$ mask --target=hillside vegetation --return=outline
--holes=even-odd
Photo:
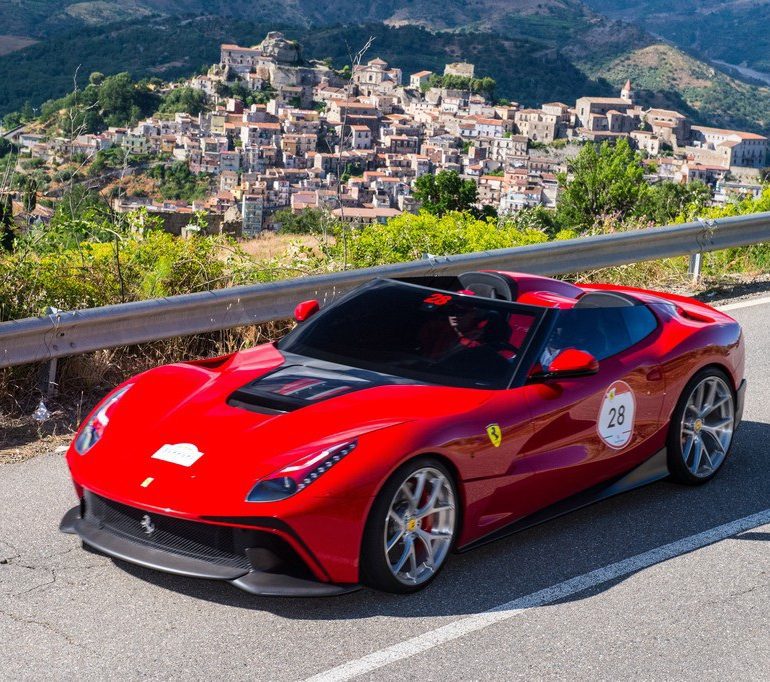
[[[156,18],[111,25],[106,40],[104,28],[88,28],[53,38],[32,48],[0,58],[0,116],[22,108],[27,101],[37,108],[47,99],[60,97],[73,90],[73,77],[79,66],[79,86],[84,87],[91,72],[98,71],[108,74],[129,72],[136,78],[149,76],[171,79],[190,74],[219,60],[220,42],[258,43],[274,25],[258,24],[207,17],[179,21],[165,18]],[[479,72],[494,78],[498,85],[496,95],[531,105],[557,99],[569,101],[583,94],[605,94],[610,92],[609,84],[591,80],[564,56],[530,41],[502,38],[493,34],[441,33],[435,35],[417,26],[391,27],[382,24],[312,30],[287,28],[287,35],[301,41],[306,59],[331,57],[338,68],[349,62],[349,46],[362,46],[370,35],[376,37],[369,57],[379,56],[404,69],[406,74],[427,68],[442,72],[446,62],[467,59],[477,63]]]
[[[437,3],[432,0],[374,0],[364,3],[353,0],[336,0],[333,4],[322,0],[96,0],[88,2],[73,0],[8,0],[0,5],[0,25],[6,26],[9,32],[24,32],[37,35],[44,35],[71,27],[76,23],[101,24],[127,20],[150,13],[166,15],[210,15],[252,20],[256,17],[304,26],[345,23],[354,18],[358,23],[373,22],[422,24],[440,28],[472,27],[490,29],[512,14],[527,16],[563,16],[589,13],[584,5],[576,0],[454,0]]]
[[[620,56],[598,69],[613,85],[620,86],[629,77],[642,100],[651,105],[679,110],[692,116],[696,121],[724,127],[770,132],[770,88],[752,86],[730,77],[666,44],[657,44]]]
[[[497,95],[529,105],[556,100],[572,103],[579,95],[608,94],[630,77],[636,87],[649,90],[644,101],[681,110],[700,122],[770,133],[770,90],[731,77],[671,46],[665,45],[638,26],[601,16],[577,0],[445,0],[374,0],[370,2],[306,0],[105,0],[94,2],[56,2],[52,0],[13,0],[0,4],[0,25],[9,33],[48,37],[41,43],[0,58],[0,115],[21,108],[27,100],[34,107],[71,89],[73,73],[80,65],[82,75],[97,70],[108,74],[127,71],[135,77],[154,76],[174,79],[217,61],[219,42],[257,43],[268,29],[282,29],[306,45],[306,57],[333,58],[338,67],[348,61],[350,50],[362,45],[371,34],[377,38],[373,51],[408,72],[426,68],[440,70],[447,61],[468,60],[499,83]],[[700,49],[713,44],[703,31],[724,12],[737,12],[733,20],[723,16],[722,52],[711,50],[707,54],[731,62],[740,60],[733,52],[751,51],[758,60],[769,55],[765,24],[745,12],[770,12],[770,0],[747,3],[685,0],[677,10],[658,0],[638,6],[624,0],[590,0],[597,9],[636,20],[645,7],[677,17],[700,6],[698,20],[681,23],[700,36],[693,47]]]
[[[673,3],[668,0],[651,0],[641,3],[636,0],[586,0],[587,4],[595,10],[615,18],[635,23],[653,33],[665,37],[684,49],[693,50],[707,57],[735,64],[744,64],[756,70],[770,74],[770,33],[767,29],[770,18],[770,0],[683,0]]]

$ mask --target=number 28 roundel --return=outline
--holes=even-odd
[[[599,435],[604,442],[613,449],[621,449],[629,443],[633,435],[635,412],[635,400],[633,392],[629,385],[622,381],[616,381],[606,390],[601,407],[597,426]]]

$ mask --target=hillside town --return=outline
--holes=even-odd
[[[304,62],[300,45],[273,31],[256,47],[222,44],[220,62],[204,74],[167,87],[189,87],[205,93],[210,109],[197,115],[154,116],[128,128],[111,127],[104,132],[57,139],[37,130],[21,129],[12,138],[26,156],[48,163],[85,158],[115,147],[171,163],[186,163],[192,173],[210,177],[210,192],[204,200],[188,203],[126,193],[112,197],[113,208],[121,213],[143,207],[162,218],[170,231],[180,231],[194,212],[206,211],[209,228],[249,238],[277,226],[281,210],[326,209],[338,220],[358,224],[384,222],[400,213],[420,210],[412,191],[416,177],[449,169],[477,183],[479,204],[504,214],[535,206],[555,207],[559,199],[558,175],[568,171],[568,162],[584,143],[625,140],[643,155],[648,183],[702,181],[712,189],[714,203],[727,202],[732,196],[759,195],[768,153],[768,139],[758,134],[696,125],[680,112],[640,106],[630,80],[616,97],[582,97],[573,103],[550,102],[531,109],[512,102],[495,102],[470,63],[447,63],[442,75],[426,70],[407,75],[377,57],[355,65],[347,73],[335,71],[326,62]],[[240,92],[270,94],[264,104],[245,105],[244,98],[222,96],[223,87],[238,84]]]

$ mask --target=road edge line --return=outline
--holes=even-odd
[[[610,581],[627,576],[638,571],[729,538],[738,534],[770,523],[770,508],[757,513],[713,528],[594,570],[492,608],[463,618],[417,636],[348,662],[307,678],[304,682],[343,682],[421,653],[492,625],[518,616],[533,608],[545,606]]]

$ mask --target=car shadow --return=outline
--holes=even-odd
[[[114,559],[115,564],[129,574],[153,584],[193,598],[241,609],[264,611],[290,619],[360,619],[380,616],[419,617],[462,615],[483,611],[618,561],[770,508],[770,454],[764,444],[770,441],[770,424],[745,421],[736,434],[733,449],[716,479],[703,486],[689,487],[667,480],[615,497],[467,553],[453,556],[439,578],[421,592],[405,596],[380,593],[367,589],[337,597],[303,599],[259,597],[244,593],[226,583],[181,577],[157,572]],[[630,574],[569,597],[563,601],[579,600],[609,589],[626,579]],[[748,532],[737,537],[743,540],[770,540],[770,532]]]

